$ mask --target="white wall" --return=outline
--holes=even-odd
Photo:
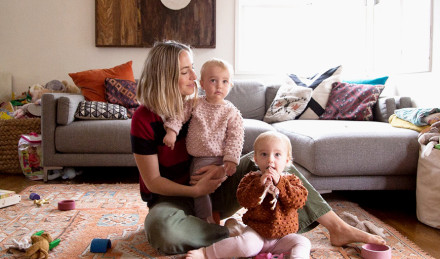
[[[6,0],[0,0],[0,72],[12,73],[13,79],[13,91],[17,93],[26,91],[28,87],[36,83],[44,84],[52,79],[65,80],[73,83],[67,73],[97,68],[110,68],[132,59],[134,75],[137,79],[140,75],[144,60],[149,50],[145,48],[111,48],[95,47],[95,0],[20,0],[16,1]],[[234,64],[234,38],[235,0],[216,0],[216,49],[195,49],[195,69],[199,70],[204,61],[212,57],[220,57]],[[406,76],[392,76],[391,82],[396,88],[398,94],[414,97],[416,105],[428,107],[439,106],[440,88],[440,75],[431,73]],[[434,31],[434,71],[440,71],[440,25],[440,6],[436,6],[434,12],[436,16]],[[236,75],[237,79],[250,76]],[[438,0],[433,1],[438,4]]]
[[[39,1],[29,0],[10,1],[6,0],[0,0],[0,71],[12,73],[13,79],[13,90],[17,93],[24,91],[30,86],[36,83],[44,84],[52,79],[65,80],[73,83],[67,73],[97,68],[109,68],[133,59],[133,69],[135,78],[139,78],[145,58],[150,48],[119,48],[95,47],[95,0],[43,0]],[[216,49],[195,49],[195,67],[198,71],[204,61],[215,56],[223,58],[233,64],[234,36],[234,0],[217,0],[216,40]]]

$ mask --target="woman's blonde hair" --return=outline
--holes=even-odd
[[[289,160],[288,164],[285,166],[289,166],[291,165],[293,161],[292,148],[290,140],[287,136],[279,132],[275,131],[267,131],[265,132],[260,134],[255,140],[253,146],[255,152],[257,152],[258,145],[264,140],[272,140],[277,139],[281,141],[286,145],[287,151],[287,156]]]
[[[143,71],[138,85],[136,97],[140,104],[145,106],[158,115],[167,117],[165,118],[182,116],[183,112],[183,103],[184,99],[179,90],[178,84],[180,71],[180,67],[179,56],[182,51],[187,51],[192,57],[193,53],[189,46],[175,41],[166,41],[164,42],[157,42],[150,51],[145,61]]]

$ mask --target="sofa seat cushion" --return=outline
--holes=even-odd
[[[66,153],[85,153],[108,154],[132,154],[130,135],[131,119],[127,120],[89,120],[85,121],[77,120],[66,126],[57,126],[55,133],[55,147],[57,152]]]
[[[274,128],[288,136],[292,143],[294,162],[302,166],[315,175],[326,176],[403,175],[416,174],[419,145],[417,141],[418,132],[406,129],[396,128],[387,123],[371,121],[313,120],[293,120],[272,124]]]

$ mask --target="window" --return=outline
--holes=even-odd
[[[236,0],[236,34],[235,61],[236,73],[241,74],[263,73],[268,74],[289,72],[306,73],[322,67],[333,66],[343,64],[345,72],[365,75],[383,73],[403,73],[426,72],[431,70],[432,24],[432,0]]]

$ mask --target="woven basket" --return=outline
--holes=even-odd
[[[22,173],[18,155],[18,143],[20,138],[22,134],[28,134],[32,132],[36,133],[41,134],[41,118],[31,118],[27,119],[18,119],[0,120],[0,173]]]

